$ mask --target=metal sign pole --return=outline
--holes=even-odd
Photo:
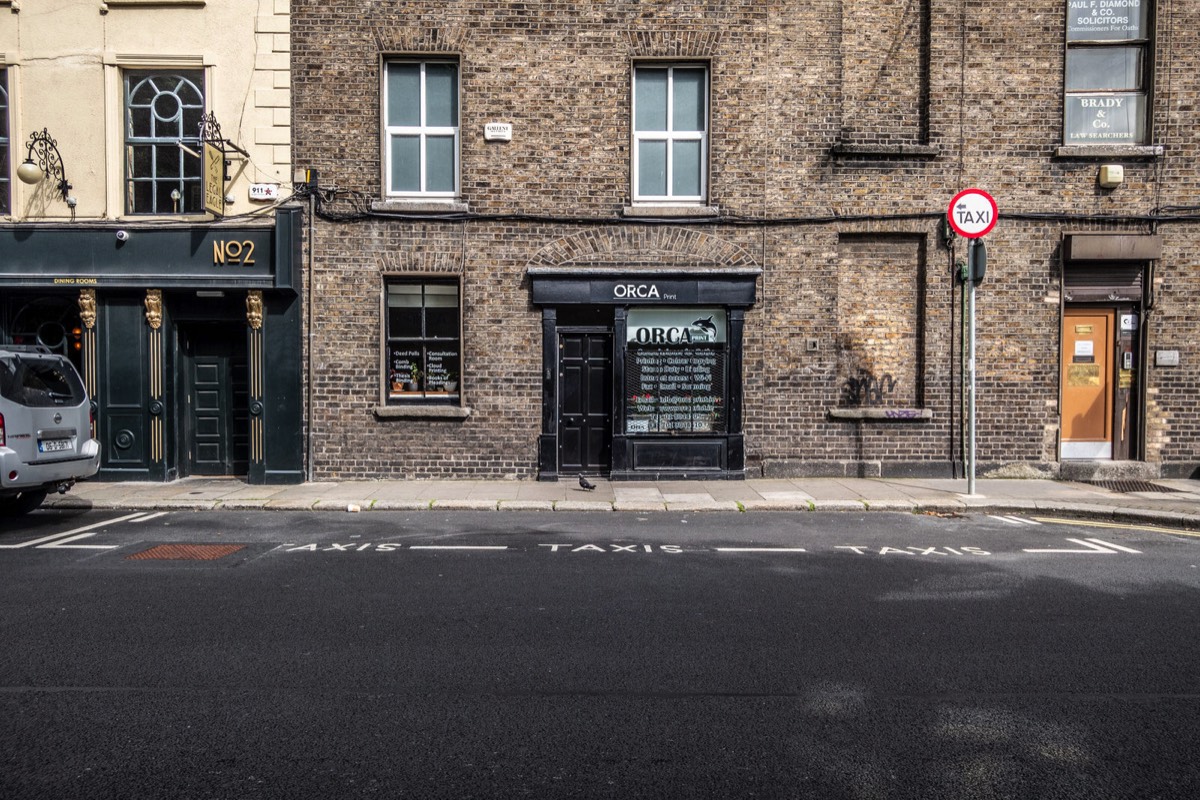
[[[969,321],[968,365],[969,379],[966,392],[968,398],[967,489],[969,495],[975,495],[976,455],[976,324],[975,304],[977,284],[982,281],[986,267],[986,251],[980,240],[995,227],[998,217],[998,208],[994,199],[985,191],[975,188],[969,188],[960,192],[951,200],[947,214],[948,223],[956,233],[969,239],[966,280],[969,284],[967,317]]]
[[[968,309],[969,329],[968,362],[969,379],[968,394],[968,482],[967,491],[968,495],[975,495],[976,459],[976,315],[975,311],[976,283],[974,279],[978,239],[969,239],[968,250],[968,276],[969,292]]]

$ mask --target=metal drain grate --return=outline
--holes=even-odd
[[[165,544],[153,547],[149,549],[126,557],[126,560],[217,560],[247,547],[241,544],[219,545]]]
[[[1112,480],[1095,480],[1085,481],[1085,483],[1120,493],[1148,492],[1155,493],[1177,493],[1179,490],[1144,480],[1134,479],[1114,479]]]

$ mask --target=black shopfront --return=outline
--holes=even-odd
[[[632,271],[546,268],[529,270],[533,303],[542,308],[543,401],[538,453],[539,480],[555,480],[567,474],[605,475],[614,480],[663,479],[742,479],[746,475],[743,424],[743,338],[745,311],[755,303],[758,270]]]
[[[296,483],[304,480],[301,266],[301,210],[283,208],[264,224],[43,224],[0,227],[0,343],[41,344],[73,358],[94,401],[96,432],[102,455],[99,479],[165,481],[191,475],[240,476],[252,483]]]

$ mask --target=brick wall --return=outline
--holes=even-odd
[[[293,0],[294,161],[320,169],[329,210],[354,211],[381,197],[379,65],[386,54],[450,54],[461,66],[462,200],[478,218],[462,221],[375,218],[350,224],[318,220],[314,258],[314,465],[317,476],[532,476],[540,422],[541,311],[530,304],[525,270],[531,266],[752,266],[761,269],[759,303],[746,314],[744,430],[752,470],[767,474],[945,468],[961,445],[961,310],[951,265],[967,253],[962,240],[945,247],[940,218],[956,190],[979,185],[998,197],[1002,221],[988,238],[990,271],[979,293],[979,456],[981,463],[1051,469],[1057,459],[1061,244],[1065,232],[1161,233],[1166,244],[1147,327],[1151,350],[1180,350],[1181,366],[1148,368],[1146,458],[1160,464],[1200,463],[1200,313],[1192,300],[1200,275],[1200,224],[1186,216],[1200,204],[1196,172],[1200,7],[1177,0],[1160,1],[1155,66],[1154,142],[1165,145],[1161,156],[1061,156],[1065,0],[1033,0],[1016,19],[1009,8],[932,1],[852,3],[670,2],[519,3],[473,0]],[[720,209],[721,222],[657,225],[622,221],[630,199],[630,65],[658,57],[707,62],[711,74],[710,203]],[[473,413],[465,421],[378,419],[384,274],[461,274],[465,309],[463,392]],[[897,382],[881,405],[927,409],[931,419],[888,423],[834,420],[828,410],[847,405],[846,382],[862,365]],[[1123,163],[1127,182],[1112,192],[1096,186],[1098,165]],[[512,123],[512,142],[484,142],[486,122]]]

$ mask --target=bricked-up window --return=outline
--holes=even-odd
[[[1068,0],[1064,142],[1069,145],[1144,144],[1148,142],[1148,95],[1151,41],[1151,0]]]
[[[702,203],[706,197],[708,97],[708,69],[701,65],[664,65],[655,64],[634,67],[633,116],[633,196],[635,202],[664,203]]]
[[[459,108],[458,65],[452,62],[430,61],[396,61],[386,64],[384,100],[385,110],[385,157],[388,195],[399,197],[453,198],[459,193]]]
[[[0,68],[0,214],[6,214],[10,212],[9,152],[9,108],[7,86],[7,70]]]
[[[205,112],[204,77],[201,70],[177,71],[129,71],[124,75],[125,98],[126,214],[203,214],[201,159],[192,154],[200,151],[200,124]],[[188,152],[179,146],[181,142],[193,152]]]
[[[436,282],[392,281],[386,285],[387,395],[389,403],[427,403],[458,404],[460,396],[461,352],[460,300],[459,287],[456,282]]]

